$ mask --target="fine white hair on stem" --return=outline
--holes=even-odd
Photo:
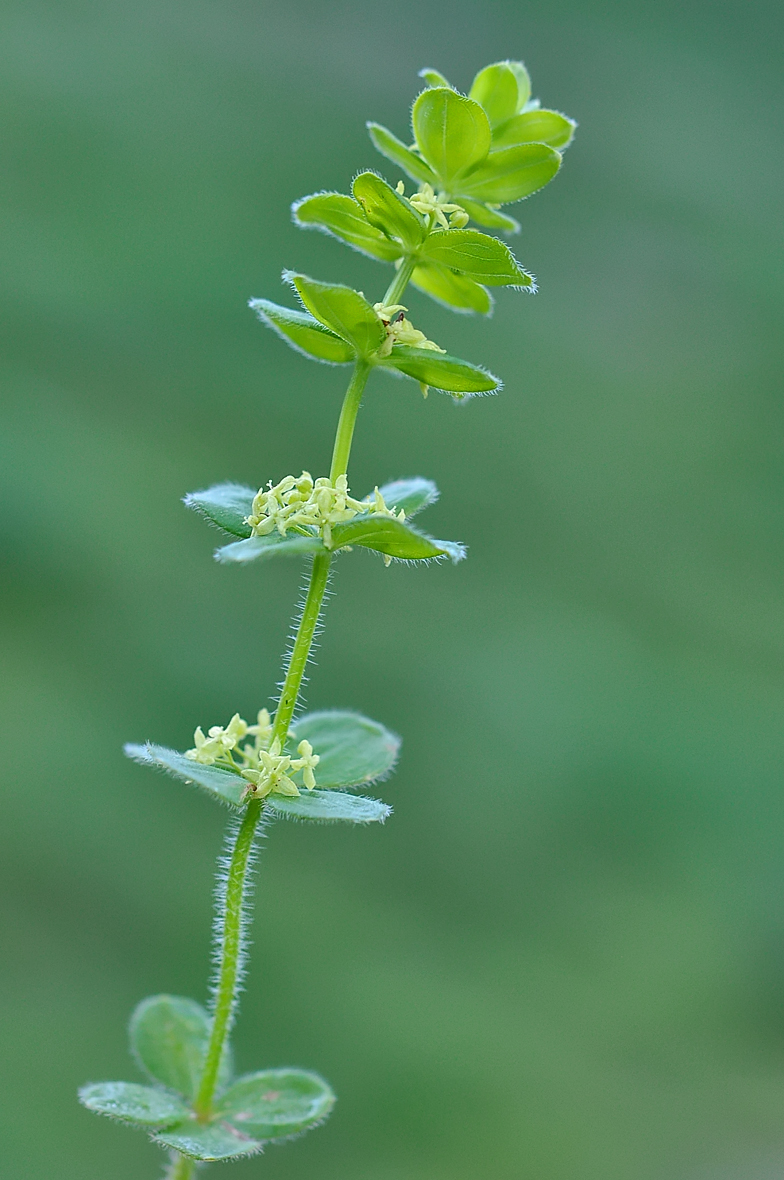
[[[298,631],[307,601],[308,591],[310,585],[312,562],[300,588],[300,597],[297,603],[287,639],[287,646],[284,654],[282,679],[277,684],[278,693],[274,703],[278,706],[288,673]],[[318,639],[324,629],[324,611],[326,604],[332,593],[330,586],[333,575],[334,566],[330,566],[326,587],[319,608],[319,612],[306,662],[306,667],[315,661],[314,654],[318,646]],[[300,689],[295,710],[295,717],[302,710],[301,690],[309,681],[306,671],[300,680]]]
[[[187,1157],[182,1156],[177,1152],[170,1152],[170,1162],[164,1174],[163,1180],[179,1180],[183,1175],[182,1166],[184,1162],[189,1162],[191,1167],[191,1171],[189,1175],[198,1173],[202,1170],[202,1165],[194,1160],[187,1161]]]
[[[214,1009],[220,983],[220,973],[225,954],[226,894],[232,858],[244,815],[232,817],[225,835],[223,853],[219,856],[215,887],[215,913],[213,923],[213,938],[212,957],[213,973],[210,985],[210,1008]],[[267,817],[263,813],[253,838],[243,879],[240,909],[239,942],[236,971],[231,1012],[227,1033],[231,1028],[235,1019],[239,996],[246,973],[248,954],[251,943],[249,931],[252,916],[251,903],[255,887],[254,879],[259,850],[258,841],[265,836]]]

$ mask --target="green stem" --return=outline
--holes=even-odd
[[[222,921],[220,963],[210,1039],[194,1108],[201,1120],[209,1120],[225,1044],[233,1021],[241,965],[244,906],[252,847],[257,827],[263,811],[262,800],[251,800],[248,804],[232,850],[226,882]],[[273,740],[278,739],[284,745],[295,709],[327,586],[331,557],[329,551],[314,557],[306,600],[297,630],[273,726]],[[332,482],[347,470],[357,412],[371,366],[366,361],[358,360],[344,399],[336,435],[331,474]],[[173,1180],[191,1180],[190,1162],[181,1156],[172,1173]]]
[[[361,359],[357,359],[352,377],[345,395],[338,423],[334,445],[330,475],[330,479],[333,483],[339,476],[347,473],[348,463],[352,443],[355,424],[362,396],[370,371],[370,363]]]
[[[211,1034],[199,1088],[194,1104],[197,1115],[205,1120],[209,1117],[225,1044],[233,1019],[242,958],[244,904],[247,885],[250,858],[255,834],[263,809],[262,800],[251,800],[248,804],[234,843],[226,879],[222,921],[220,966],[216,991]]]
[[[314,557],[306,599],[299,623],[274,721],[273,740],[277,738],[284,745],[295,709],[327,586],[331,557],[330,552]],[[331,483],[347,472],[355,424],[362,396],[371,368],[368,362],[358,358],[344,398],[336,432],[330,475]]]
[[[276,713],[273,730],[273,741],[277,738],[284,745],[295,709],[326,589],[331,559],[331,553],[323,553],[314,558],[307,595],[298,627]]]
[[[384,305],[391,305],[399,303],[411,278],[417,262],[416,256],[406,256],[386,292],[382,301]]]
[[[194,1161],[185,1156],[178,1155],[171,1167],[167,1172],[165,1180],[191,1180],[195,1175],[195,1165]]]
[[[358,357],[342,406],[335,439],[330,474],[330,479],[333,483],[339,476],[347,473],[349,459],[356,420],[365,386],[372,366],[368,361]],[[386,292],[382,301],[384,305],[396,304],[402,297],[414,271],[417,261],[416,256],[406,256]]]

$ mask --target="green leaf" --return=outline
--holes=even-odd
[[[418,72],[418,76],[422,78],[432,87],[450,87],[450,83],[446,79],[440,72],[431,68],[427,67],[422,69]]]
[[[438,179],[428,164],[384,127],[370,121],[366,125],[373,144],[380,153],[399,167],[410,177],[419,182],[427,182],[437,188]]]
[[[522,269],[505,243],[496,238],[472,229],[451,229],[432,233],[425,244],[424,251],[429,259],[467,275],[479,283],[489,285],[513,285],[532,290],[536,289],[534,279]]]
[[[83,1086],[78,1093],[80,1102],[89,1110],[128,1123],[145,1128],[163,1128],[175,1124],[188,1117],[188,1108],[175,1096],[159,1089],[127,1082],[107,1082]]]
[[[222,1097],[216,1108],[217,1115],[240,1131],[262,1141],[284,1138],[309,1130],[321,1123],[329,1115],[335,1102],[335,1096],[327,1082],[315,1073],[296,1069],[277,1069],[258,1072],[239,1078]]]
[[[575,121],[558,112],[544,109],[535,109],[515,116],[494,131],[492,151],[526,143],[543,143],[562,151],[570,144],[577,125]]]
[[[315,772],[319,789],[342,788],[364,786],[387,776],[395,764],[400,746],[400,738],[380,724],[352,711],[332,710],[305,714],[292,725],[297,742],[308,739],[320,760]]]
[[[454,177],[482,161],[488,153],[491,143],[491,130],[486,114],[480,105],[448,88],[439,87],[423,91],[414,102],[412,113],[412,126],[419,150],[441,180],[443,187],[450,188]]]
[[[507,233],[518,233],[521,227],[518,221],[494,208],[490,208],[484,203],[467,199],[464,195],[460,195],[460,203],[473,220],[486,228],[497,229]]]
[[[467,394],[485,393],[500,390],[500,380],[484,369],[453,357],[430,350],[399,345],[392,348],[391,356],[380,363],[387,367],[394,368],[421,383],[452,394],[459,398]]]
[[[251,534],[251,528],[244,520],[252,512],[252,504],[256,493],[252,488],[229,482],[225,482],[201,491],[186,494],[183,501],[187,508],[191,508],[225,531],[237,537],[246,538]]]
[[[317,228],[345,242],[362,253],[383,261],[393,261],[401,255],[400,247],[368,221],[362,208],[356,200],[346,195],[331,193],[321,193],[303,198],[291,207],[295,223],[305,228]]]
[[[531,96],[531,81],[530,76],[524,64],[518,61],[509,61],[506,63],[515,74],[518,84],[518,103],[517,110],[521,111],[529,101]]]
[[[420,477],[413,477],[390,482],[381,486],[379,490],[387,506],[398,510],[402,508],[408,518],[437,501],[440,496],[437,487],[433,481]],[[366,499],[371,501],[373,497],[371,493]]]
[[[424,219],[412,206],[381,178],[374,173],[367,171],[357,176],[353,183],[352,190],[371,225],[391,237],[397,238],[410,249],[416,249],[425,238],[426,226]]]
[[[544,186],[554,177],[560,167],[561,157],[558,152],[544,144],[524,144],[517,146],[493,151],[482,164],[461,182],[461,190],[471,197],[493,204],[511,203],[523,199]]]
[[[480,104],[485,110],[492,128],[516,115],[520,107],[518,80],[517,75],[508,62],[499,62],[486,67],[476,75],[469,93],[469,98]]]
[[[155,1080],[191,1100],[196,1096],[210,1035],[211,1019],[202,1006],[192,999],[168,995],[159,995],[146,998],[137,1006],[132,1015],[129,1029],[132,1051],[142,1068]],[[227,1049],[222,1058],[219,1085],[224,1086],[231,1077],[231,1059]]]
[[[275,794],[268,795],[264,803],[278,814],[287,818],[317,822],[348,822],[358,824],[374,822],[384,822],[393,812],[388,805],[365,796],[354,795],[339,791],[332,791],[316,789],[296,797],[287,797]]]
[[[139,763],[156,767],[189,784],[193,783],[207,791],[214,797],[224,802],[238,807],[243,801],[243,795],[248,785],[245,780],[227,770],[199,763],[176,751],[148,743],[144,745],[126,744],[124,750],[126,756]]]
[[[408,524],[390,517],[373,514],[356,516],[353,520],[332,527],[332,543],[334,550],[346,545],[366,547],[394,558],[411,561],[426,560],[447,556],[455,563],[465,556],[465,549],[457,543],[436,540],[418,531]]]
[[[493,299],[489,292],[474,280],[463,275],[457,274],[445,267],[434,263],[425,263],[414,270],[412,277],[413,285],[437,301],[457,311],[472,312],[487,315],[493,310]]]
[[[202,1124],[196,1122],[195,1118],[154,1136],[154,1142],[177,1151],[189,1158],[202,1161],[217,1161],[252,1155],[262,1150],[262,1143],[237,1130],[224,1121]]]
[[[302,535],[291,532],[284,538],[276,531],[264,536],[250,537],[244,540],[235,542],[220,548],[214,554],[216,560],[224,564],[230,563],[243,564],[260,559],[267,559],[273,557],[302,557],[325,551],[320,537]]]
[[[359,355],[368,356],[376,352],[385,337],[385,330],[381,321],[363,295],[347,286],[323,283],[302,274],[286,271],[283,278],[295,288],[307,310],[318,320],[352,345]]]
[[[312,359],[334,364],[349,364],[355,358],[355,351],[346,341],[325,327],[312,316],[304,312],[283,307],[264,299],[249,300],[249,305],[256,313],[261,321],[271,328],[294,349]]]

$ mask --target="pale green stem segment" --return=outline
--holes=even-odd
[[[347,473],[348,463],[352,443],[355,424],[362,396],[370,371],[370,364],[365,360],[357,359],[352,377],[344,398],[335,438],[330,475],[330,479],[333,483],[339,476]]]
[[[273,740],[278,737],[283,747],[296,706],[303,676],[305,671],[327,584],[331,558],[330,552],[316,555],[313,561],[310,581],[305,603],[292,650],[274,721]]]
[[[225,1042],[231,1027],[235,1004],[242,945],[243,906],[250,858],[256,829],[263,810],[262,800],[251,800],[248,804],[232,852],[225,886],[225,906],[222,918],[221,947],[221,961],[215,1000],[211,1033],[202,1076],[194,1105],[195,1111],[200,1118],[206,1120],[210,1114]]]
[[[399,303],[410,280],[418,260],[413,256],[406,256],[387,290],[382,302],[387,306]]]
[[[192,1160],[187,1157],[179,1155],[176,1159],[171,1168],[167,1171],[165,1180],[192,1180],[196,1173],[195,1164]]]
[[[293,717],[327,585],[331,558],[330,552],[314,557],[308,590],[274,720],[273,739],[278,738],[283,747]],[[371,368],[369,361],[358,358],[344,398],[336,432],[330,475],[331,483],[347,472],[355,425],[361,399]]]

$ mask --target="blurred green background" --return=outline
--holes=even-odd
[[[504,393],[457,409],[436,393],[424,404],[415,385],[373,378],[357,433],[352,487],[416,473],[436,478],[443,493],[426,526],[471,546],[465,565],[413,571],[360,553],[341,561],[308,704],[358,707],[406,736],[399,774],[382,790],[397,812],[385,829],[349,831],[277,825],[263,849],[251,974],[236,1038],[241,1069],[294,1063],[323,1071],[341,1098],[323,1130],[233,1168],[233,1176],[295,1180],[772,1180],[784,1171],[784,671],[780,192],[781,12],[771,3],[557,0],[553,3],[321,5],[306,0],[5,0],[0,21],[3,259],[3,572],[2,1059],[0,1175],[31,1180],[138,1180],[160,1176],[161,1155],[140,1136],[89,1115],[74,1100],[82,1081],[138,1077],[126,1054],[125,1020],[140,997],[163,990],[205,998],[213,872],[226,814],[195,792],[123,761],[122,741],[150,739],[183,748],[195,728],[268,703],[302,571],[296,564],[231,571],[210,561],[216,536],[178,503],[184,492],[229,477],[255,484],[303,468],[324,472],[346,373],[302,361],[252,318],[247,297],[281,298],[284,265],[353,284],[379,298],[388,277],[376,264],[289,223],[289,202],[324,187],[345,191],[355,170],[386,166],[365,137],[366,118],[403,133],[420,66],[435,65],[461,87],[489,60],[523,56],[540,97],[582,124],[559,179],[524,205],[516,253],[542,285],[536,299],[501,291],[491,323],[455,317],[412,292],[411,315],[435,340],[504,376]]]

